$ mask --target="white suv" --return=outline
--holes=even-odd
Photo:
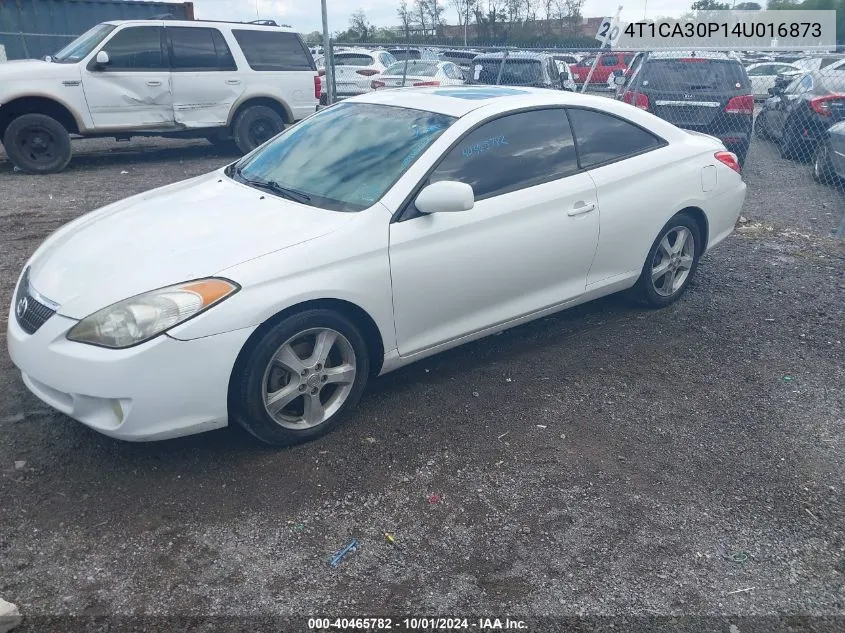
[[[128,138],[134,136],[203,137],[215,143],[233,140],[244,154],[278,134],[285,127],[315,112],[322,84],[311,55],[299,35],[285,28],[247,23],[224,23],[195,21],[145,20],[108,22],[97,25],[46,60],[13,61],[0,65],[0,138],[11,161],[22,170],[32,173],[60,172],[71,159],[70,136]]]

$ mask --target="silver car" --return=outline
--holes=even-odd
[[[842,183],[845,179],[845,121],[841,121],[827,129],[827,139],[819,144],[816,154],[813,167],[813,174],[816,180],[827,183]]]

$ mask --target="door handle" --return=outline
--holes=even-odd
[[[586,204],[582,202],[577,204],[568,212],[568,216],[575,216],[585,214],[593,211],[597,208],[595,203]]]
[[[241,83],[242,82],[238,79],[228,79],[227,81],[226,79],[226,84],[231,85],[237,85]]]
[[[157,80],[150,80],[152,81],[147,81],[147,85],[153,87],[157,87],[162,85],[162,82]]]

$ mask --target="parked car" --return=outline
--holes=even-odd
[[[468,74],[470,72],[472,60],[481,53],[479,51],[469,50],[461,49],[463,50],[448,50],[441,52],[439,56],[442,61],[446,61],[454,63],[458,65],[464,73]]]
[[[747,191],[734,156],[717,139],[684,131],[653,116],[611,99],[557,91],[495,85],[372,92],[321,110],[241,160],[209,174],[132,197],[79,218],[54,233],[28,259],[16,283],[6,338],[10,355],[28,389],[47,404],[106,435],[127,440],[156,440],[196,433],[238,423],[263,442],[282,445],[308,441],[334,429],[361,396],[369,379],[433,354],[623,289],[652,308],[668,306],[682,296],[696,272],[699,259],[732,233]],[[106,266],[103,262],[131,262],[131,266]]]
[[[780,152],[784,158],[809,160],[814,156],[818,143],[826,138],[829,127],[845,118],[845,72],[812,71],[796,78],[786,87],[778,83],[771,89],[772,95],[765,103],[755,122],[755,132],[761,137],[778,143]]]
[[[413,47],[394,47],[386,50],[398,61],[411,60],[430,60],[435,61],[440,58],[437,53],[430,49]]]
[[[336,90],[336,100],[339,101],[359,94],[363,94],[371,90],[372,77],[381,73],[388,67],[398,61],[387,50],[348,49],[333,54],[334,63],[333,67]],[[326,86],[323,87],[320,97],[320,105],[326,105],[327,101]],[[318,61],[318,66],[321,70],[321,74],[325,74],[325,58]]]
[[[96,26],[47,59],[9,62],[0,66],[0,134],[9,159],[21,170],[36,174],[62,171],[72,157],[71,136],[129,138],[135,136],[205,137],[214,143],[233,139],[244,154],[315,111],[321,83],[312,59],[300,36],[285,28],[242,23],[149,20],[108,22]]]
[[[829,56],[806,58],[798,59],[792,63],[803,70],[810,71],[826,70],[830,71],[835,70],[845,70],[845,56],[841,55],[829,55]]]
[[[575,91],[577,90],[577,86],[573,78],[568,64],[561,60],[555,59],[553,58],[557,66],[563,88],[564,90]]]
[[[383,88],[464,85],[464,75],[456,64],[449,62],[421,60],[409,60],[407,61],[398,61],[386,69],[383,73],[374,76],[371,82],[371,88],[375,90]]]
[[[740,164],[744,164],[747,155],[753,123],[754,103],[750,81],[742,64],[734,57],[723,53],[701,52],[658,51],[650,53],[638,53],[632,61],[630,69],[619,81],[623,82],[620,98],[626,102],[648,111],[680,127],[717,137],[738,156]]]
[[[819,143],[814,160],[813,169],[813,176],[817,181],[825,183],[845,183],[845,121],[841,121],[828,129],[827,138]]]
[[[756,63],[746,67],[746,71],[751,83],[752,90],[755,100],[765,100],[770,96],[769,89],[774,87],[776,79],[780,75],[795,74],[803,74],[802,69],[798,66],[791,63],[773,62],[763,62],[761,63]]]
[[[467,78],[468,83],[543,87],[553,89],[566,89],[566,77],[561,76],[556,62],[551,56],[541,53],[519,52],[497,52],[479,55],[473,61],[473,67],[470,74]]]
[[[551,55],[556,61],[564,63],[568,66],[579,62],[579,57],[575,55],[567,54],[562,54],[552,53]]]
[[[632,52],[616,51],[612,52],[599,53],[599,62],[594,71],[590,80],[590,84],[594,84],[601,88],[607,84],[608,77],[616,70],[620,70],[625,71],[636,54]],[[585,82],[597,55],[593,54],[570,66],[573,78],[577,85],[581,85]]]

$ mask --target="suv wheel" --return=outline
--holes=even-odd
[[[248,107],[239,114],[233,125],[233,136],[239,150],[245,154],[252,151],[284,130],[285,124],[281,116],[274,110],[266,106],[255,105]]]
[[[15,166],[28,173],[37,174],[57,173],[63,170],[70,161],[72,153],[70,137],[68,132],[61,123],[51,117],[41,114],[25,114],[14,119],[7,128],[3,139],[7,154]]]

